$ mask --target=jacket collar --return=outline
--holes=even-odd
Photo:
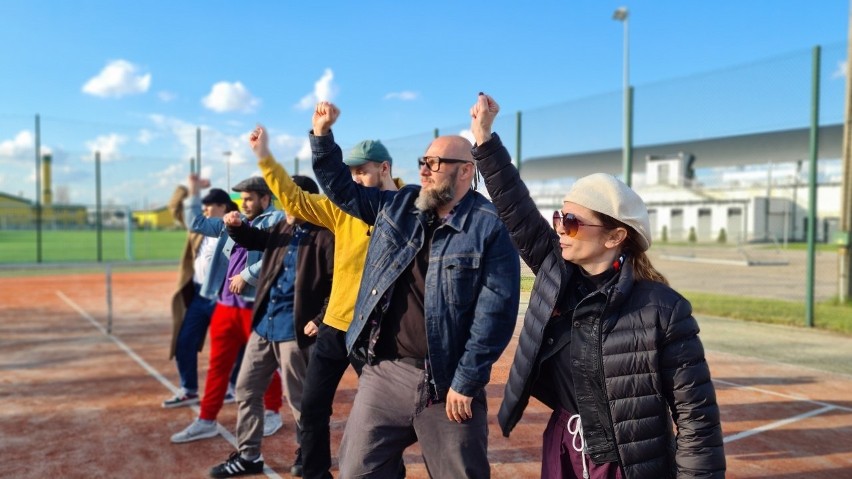
[[[476,197],[477,193],[471,188],[449,214],[447,220],[443,223],[458,232],[462,230],[464,225],[476,201]],[[415,215],[422,215],[424,223],[427,218],[427,213],[423,212],[416,208],[412,202],[409,212]]]

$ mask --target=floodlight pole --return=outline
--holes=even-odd
[[[627,7],[620,7],[614,11],[612,19],[623,23],[623,40],[624,44],[623,49],[623,93],[624,97],[623,104],[623,173],[624,181],[628,186],[632,186],[632,124],[633,90],[630,85],[629,76],[629,11]]]
[[[230,177],[230,158],[233,152],[229,151],[224,151],[223,154],[225,158],[226,167],[227,181],[227,191],[230,191],[231,187],[230,182],[231,178]]]

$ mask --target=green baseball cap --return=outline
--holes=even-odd
[[[392,165],[392,159],[386,147],[378,140],[364,140],[355,145],[351,150],[348,156],[343,162],[349,166],[360,166],[370,161],[378,163],[387,162]]]

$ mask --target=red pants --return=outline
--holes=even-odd
[[[217,303],[211,317],[209,329],[210,341],[210,350],[209,363],[204,392],[202,397],[199,418],[207,420],[215,420],[222,406],[227,389],[231,369],[241,349],[247,342],[251,331],[252,309],[232,307]],[[282,384],[277,369],[264,396],[264,405],[267,410],[278,411],[282,405]]]

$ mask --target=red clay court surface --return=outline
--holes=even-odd
[[[29,478],[127,477],[152,478],[205,478],[209,469],[234,451],[235,405],[225,405],[218,419],[224,430],[223,436],[186,444],[171,444],[169,437],[189,424],[197,412],[187,408],[165,410],[159,403],[174,392],[178,379],[173,362],[167,360],[171,326],[167,303],[175,280],[174,271],[115,273],[113,277],[113,336],[105,335],[106,317],[104,274],[78,274],[0,279],[0,346],[0,477]],[[852,377],[724,353],[707,351],[721,407],[728,462],[728,478],[852,478]],[[541,434],[549,417],[549,409],[533,401],[510,439],[502,438],[495,418],[515,345],[514,341],[495,367],[488,391],[490,428],[489,452],[493,478],[534,478],[539,476]],[[263,442],[269,477],[287,477],[295,449],[293,421],[284,406],[285,428]],[[333,456],[339,443],[357,382],[350,369],[337,393],[332,424]],[[416,445],[405,452],[408,478],[428,477]],[[200,355],[202,385],[207,361],[207,349]]]

